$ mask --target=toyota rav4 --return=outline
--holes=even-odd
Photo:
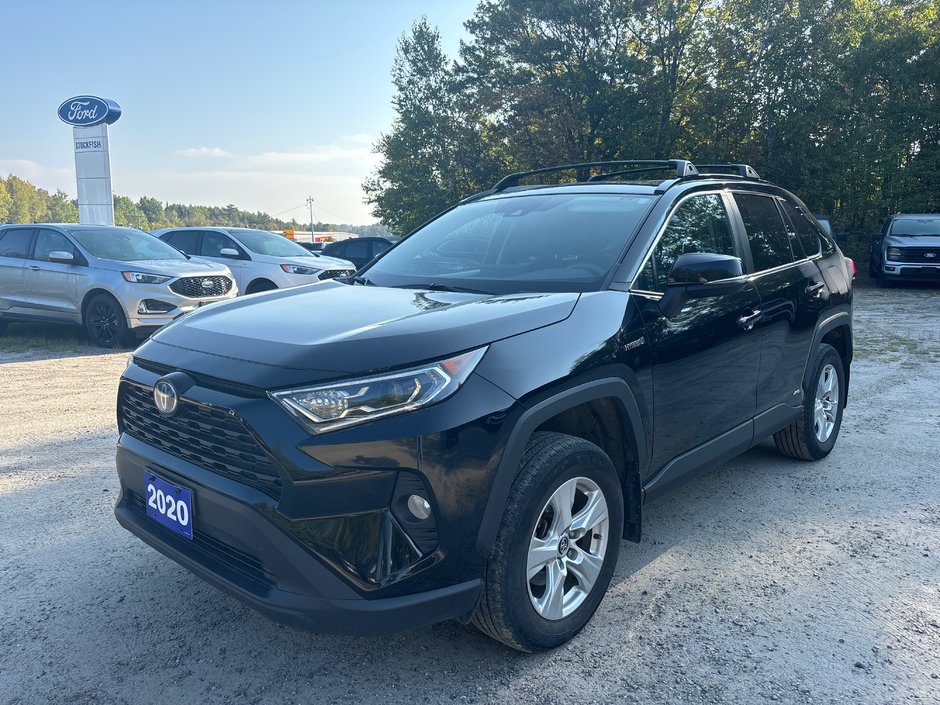
[[[684,160],[582,164],[514,174],[434,218],[352,277],[219,304],[165,327],[136,351],[120,382],[117,520],[141,539],[218,587],[279,621],[323,631],[380,635],[457,617],[516,649],[537,651],[559,646],[579,632],[597,609],[611,580],[623,540],[640,541],[643,505],[703,469],[729,459],[772,436],[783,455],[817,461],[830,453],[839,434],[852,361],[851,264],[798,198],[741,165],[698,167]],[[531,180],[574,172],[571,183],[531,184]]]

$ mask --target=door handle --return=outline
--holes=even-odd
[[[746,313],[739,318],[737,322],[739,327],[746,331],[752,330],[762,314],[760,310],[754,310],[750,313]]]
[[[806,287],[805,290],[806,293],[813,293],[819,291],[826,285],[822,282],[814,282]]]
[[[28,268],[32,271],[41,271],[42,268],[38,266],[34,265],[30,265]]]

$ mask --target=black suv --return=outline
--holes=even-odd
[[[771,436],[786,456],[813,461],[830,453],[839,433],[852,360],[851,265],[799,200],[742,165],[698,169],[688,161],[594,163],[515,174],[431,220],[353,277],[212,305],[167,326],[136,351],[120,382],[117,521],[144,541],[220,588],[281,622],[325,631],[381,634],[457,617],[517,649],[537,651],[563,644],[584,626],[605,596],[622,540],[639,541],[643,504],[698,471],[731,458]],[[522,186],[523,181],[564,169],[575,172],[575,183]],[[666,168],[668,178],[640,181]]]

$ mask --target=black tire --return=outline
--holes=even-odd
[[[86,305],[83,317],[83,322],[86,333],[94,346],[111,349],[123,346],[130,346],[133,342],[133,333],[129,330],[125,314],[119,303],[111,295],[102,293],[95,296]]]
[[[845,397],[845,377],[842,359],[834,348],[827,344],[821,344],[811,367],[811,374],[804,386],[805,395],[803,412],[799,419],[784,429],[774,434],[774,441],[777,448],[782,454],[792,458],[811,461],[825,458],[834,447],[840,431]],[[822,442],[816,435],[816,408],[817,388],[820,383],[820,379],[829,364],[833,367],[838,383],[837,402],[832,429],[827,439]]]
[[[558,647],[573,638],[586,625],[603,599],[617,562],[623,529],[623,504],[621,483],[611,460],[599,447],[583,439],[558,433],[539,432],[532,436],[523,455],[520,472],[515,482],[497,534],[495,545],[484,570],[482,597],[471,621],[479,630],[491,637],[521,651],[538,652]],[[532,602],[527,566],[530,542],[538,530],[549,500],[564,483],[575,478],[586,479],[600,489],[608,507],[607,534],[603,561],[593,585],[573,612],[559,619],[547,619],[538,613]],[[575,544],[601,537],[592,530],[580,540],[570,539]]]
[[[259,279],[251,282],[248,286],[245,293],[248,294],[252,294],[274,290],[278,288],[273,282],[263,279]]]

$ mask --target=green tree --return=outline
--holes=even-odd
[[[8,216],[9,221],[15,223],[25,223],[40,222],[46,220],[46,204],[39,191],[31,184],[11,174],[6,181],[6,187],[11,199],[11,203]]]
[[[55,193],[48,196],[47,201],[48,220],[51,222],[64,223],[71,223],[78,222],[78,213],[77,202],[69,197],[65,192],[58,190]]]
[[[137,205],[150,227],[155,228],[161,227],[167,224],[167,219],[163,203],[155,198],[144,196],[138,200]]]
[[[12,198],[7,189],[7,185],[4,180],[0,179],[0,222],[11,222],[10,217],[10,212],[12,205]]]

